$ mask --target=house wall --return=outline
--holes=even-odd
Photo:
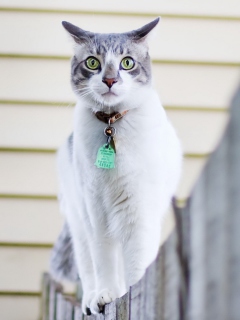
[[[44,0],[40,1],[26,0],[0,0],[0,202],[0,319],[17,320],[39,319],[40,310],[41,273],[48,269],[49,253],[61,227],[62,222],[56,199],[57,185],[55,162],[55,151],[71,131],[73,106],[75,99],[69,83],[70,59],[72,52],[72,43],[60,24],[63,19],[76,24],[85,29],[100,32],[121,32],[137,28],[152,20],[159,14],[162,18],[157,33],[151,44],[151,55],[153,59],[153,71],[156,88],[169,117],[175,127],[182,142],[184,153],[183,173],[177,196],[180,202],[186,199],[209,154],[215,147],[228,120],[227,107],[239,80],[240,52],[240,2],[236,0],[205,0],[197,3],[190,0],[146,1],[117,1],[111,0],[76,1]],[[174,225],[170,217],[166,223],[165,238]]]

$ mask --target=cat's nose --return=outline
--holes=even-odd
[[[115,78],[107,78],[105,76],[102,80],[102,82],[104,82],[110,89],[112,87],[114,83],[115,83],[119,81]]]

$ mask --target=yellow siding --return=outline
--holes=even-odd
[[[6,295],[4,296],[0,296],[0,307],[1,319],[12,320],[35,320],[39,319],[40,302],[40,298],[38,297],[33,296],[9,295],[10,296]]]
[[[221,108],[226,107],[239,79],[239,67],[222,66],[206,66],[194,65],[172,64],[153,64],[153,71],[156,87],[162,99],[163,106],[187,106],[192,107],[196,106]],[[0,84],[1,88],[0,95],[0,100],[20,100],[61,102],[70,102],[75,101],[75,97],[71,89],[69,80],[70,68],[70,63],[68,60],[32,59],[0,58],[0,69],[2,73],[10,76],[0,78]]]
[[[5,152],[1,154],[0,163],[0,175],[1,177],[0,194],[16,194],[39,195],[56,195],[58,190],[57,185],[57,180],[55,166],[55,154],[49,153],[37,153],[15,152]],[[196,157],[185,157],[184,162],[184,172],[177,196],[181,199],[185,199],[188,195],[199,171],[202,167],[205,161],[205,157]]]
[[[56,150],[71,132],[73,115],[73,107],[56,105],[57,106],[15,105],[10,104],[8,105],[1,104],[0,131],[0,146],[3,148],[31,148]],[[214,148],[225,125],[228,118],[226,112],[221,112],[211,111],[205,112],[189,109],[183,110],[180,108],[173,109],[169,108],[167,112],[169,118],[175,127],[182,142],[184,153],[200,153],[205,154],[210,152]]]
[[[10,0],[1,0],[0,4],[4,7],[19,8],[33,8],[57,10],[73,10],[97,12],[121,13],[130,14],[128,13],[147,15],[145,14],[150,14],[154,15],[163,13],[170,14],[194,15],[199,16],[199,15],[210,16],[216,16],[235,17],[239,18],[240,15],[239,0],[221,0],[221,3],[217,0],[203,0],[197,3],[190,0],[178,1],[180,0],[170,0],[163,2],[159,2],[155,0],[150,0],[146,2],[122,0],[121,2],[116,0],[106,0],[102,1],[96,0],[80,2],[76,0],[68,0],[67,2],[64,0],[43,0],[39,1],[25,0]]]
[[[57,200],[53,199],[54,200],[20,199],[12,199],[0,198],[0,243],[30,243],[48,245],[53,243],[58,235],[63,219],[59,212]]]
[[[71,130],[74,96],[71,90],[69,78],[72,43],[61,25],[61,20],[67,20],[89,30],[101,32],[119,32],[138,28],[160,14],[162,19],[151,45],[155,85],[170,119],[174,125],[182,142],[185,155],[182,178],[177,195],[180,200],[186,198],[195,182],[209,154],[217,144],[228,118],[226,110],[233,92],[239,80],[240,52],[240,0],[203,0],[197,4],[192,0],[144,1],[94,0],[90,1],[64,0],[44,0],[40,1],[24,0],[0,0],[0,172],[0,310],[1,318],[11,320],[27,320],[38,319],[40,310],[39,296],[42,272],[48,269],[48,264],[50,248],[57,236],[62,224],[57,202],[57,183],[55,161],[55,151]],[[173,218],[169,214],[164,230],[163,241],[173,227]],[[67,286],[68,292],[73,290],[72,286]]]
[[[2,48],[2,52],[11,53],[54,55],[58,56],[63,55],[70,56],[72,53],[72,47],[71,42],[67,34],[63,29],[61,23],[62,19],[80,25],[83,29],[99,32],[113,32],[126,31],[137,28],[149,22],[153,17],[135,16],[120,16],[85,14],[44,13],[0,12],[0,19],[2,26],[0,37]],[[157,30],[155,40],[152,41],[150,51],[153,59],[189,60],[200,61],[239,62],[240,48],[239,32],[240,26],[240,20],[227,23],[223,20],[201,20],[163,17]],[[8,36],[15,41],[9,41],[3,30],[8,30]],[[18,30],[18,35],[16,38],[16,30]]]

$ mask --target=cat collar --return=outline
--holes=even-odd
[[[123,117],[128,111],[129,110],[126,110],[122,112],[114,112],[110,114],[105,113],[101,111],[96,112],[95,115],[99,120],[104,122],[108,124],[108,125],[104,130],[104,134],[107,138],[107,142],[103,146],[99,148],[96,161],[95,164],[98,168],[106,169],[110,169],[115,168],[115,159],[116,149],[114,139],[114,137],[116,133],[116,128],[111,125],[115,123],[115,122]]]
[[[99,111],[95,112],[95,116],[101,121],[105,123],[109,124],[109,125],[114,123],[125,115],[126,115],[129,110],[126,110],[122,112],[114,112],[110,114],[108,114],[102,111]]]

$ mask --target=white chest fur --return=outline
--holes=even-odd
[[[136,108],[129,105],[129,111],[126,116],[115,123],[116,132],[116,160],[114,169],[104,169],[98,168],[94,165],[99,147],[106,143],[106,137],[103,132],[106,125],[97,119],[90,109],[83,106],[80,101],[76,107],[74,118],[74,133],[72,149],[66,144],[59,153],[59,171],[63,206],[65,215],[71,231],[79,273],[85,287],[86,296],[91,295],[90,287],[96,286],[101,288],[107,284],[110,288],[116,276],[121,280],[113,289],[114,297],[119,296],[125,292],[127,287],[137,281],[143,274],[145,269],[154,259],[158,251],[161,233],[161,225],[172,197],[176,189],[181,169],[181,151],[179,141],[154,91],[150,89],[143,100]],[[97,284],[92,283],[89,277],[95,278],[97,276]],[[85,269],[91,267],[90,275]],[[121,265],[121,270],[115,271]]]

